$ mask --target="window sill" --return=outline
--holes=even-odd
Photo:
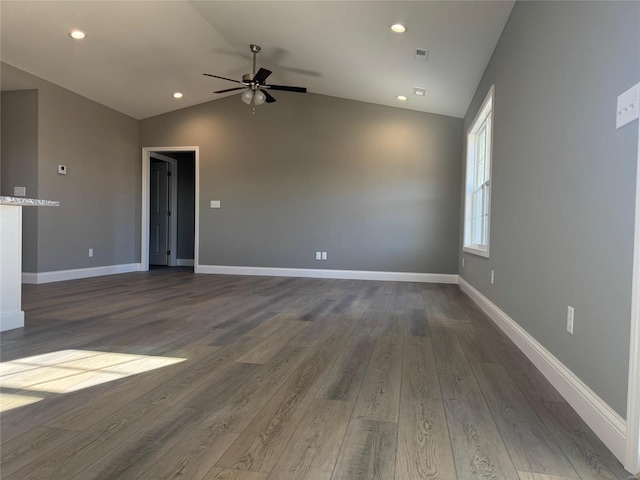
[[[479,256],[486,258],[489,258],[489,249],[483,249],[470,246],[465,246],[464,248],[463,246],[463,251],[467,253]]]

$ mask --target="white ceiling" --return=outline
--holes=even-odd
[[[459,117],[464,115],[513,6],[514,1],[268,1],[13,1],[1,0],[1,60],[138,119],[221,98],[212,91],[232,87],[234,83],[203,76],[204,72],[238,79],[251,70],[250,42],[262,45],[257,64],[274,71],[267,83],[303,86],[314,93]],[[429,62],[414,61],[415,48],[429,49]],[[73,29],[81,29],[88,35],[83,41],[74,41],[67,34]],[[391,33],[389,26],[398,21],[408,28],[404,34]],[[420,98],[413,94],[413,86],[425,87],[426,95]],[[5,80],[2,89],[24,88]],[[183,91],[184,97],[178,101],[171,97],[174,91]],[[396,95],[405,95],[410,98],[402,104],[396,100]],[[275,96],[298,94],[274,91]]]

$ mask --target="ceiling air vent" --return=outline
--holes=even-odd
[[[428,60],[429,55],[429,51],[425,49],[418,48],[415,50],[415,54],[414,56],[415,60],[427,62]]]
[[[426,92],[426,89],[422,87],[414,87],[414,94],[418,96],[425,96]]]

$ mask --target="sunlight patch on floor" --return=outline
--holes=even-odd
[[[182,362],[185,358],[166,357],[83,350],[64,350],[0,363],[0,412],[6,411],[36,402],[49,395],[67,393],[76,391]]]

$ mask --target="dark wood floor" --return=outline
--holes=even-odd
[[[626,479],[628,474],[568,405],[507,338],[486,318],[456,286],[389,282],[195,275],[184,269],[159,270],[43,285],[24,285],[23,295],[28,327],[2,334],[1,477],[6,480],[57,479],[315,480],[515,479],[519,480]]]

